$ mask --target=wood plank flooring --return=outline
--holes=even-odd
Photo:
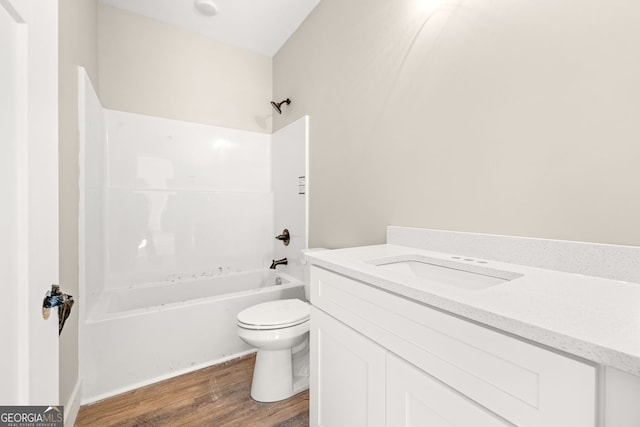
[[[75,425],[79,427],[141,426],[277,427],[308,427],[309,396],[307,391],[280,402],[268,403],[260,403],[251,399],[250,392],[255,353],[231,361],[166,380],[94,403],[81,406]]]

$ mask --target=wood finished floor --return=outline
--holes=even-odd
[[[305,427],[309,426],[308,417],[309,399],[308,390],[284,401],[272,403],[260,403],[251,399],[250,392],[255,355],[253,354],[221,364],[169,379],[88,405],[81,406],[75,425],[76,427],[141,426],[182,426],[241,427]]]

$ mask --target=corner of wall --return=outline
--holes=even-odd
[[[78,247],[79,164],[78,85],[78,65],[83,65],[92,81],[97,83],[98,63],[98,0],[60,0],[58,5],[59,9],[59,174],[59,225],[60,281],[66,292],[75,296],[78,303],[76,310],[82,303],[82,295],[79,294]],[[65,414],[67,420],[75,417],[74,408],[79,407],[80,389],[78,343],[78,309],[70,317],[60,340],[59,393],[61,404],[70,405]]]
[[[78,378],[73,388],[71,393],[68,398],[64,404],[64,424],[69,427],[73,427],[76,419],[79,412],[81,401],[80,402],[81,390],[81,380],[82,379]]]

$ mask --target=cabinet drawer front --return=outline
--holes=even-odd
[[[400,427],[421,427],[425,426],[436,427],[505,427],[513,425],[488,411],[430,376],[395,356],[388,354],[387,359],[387,426]]]
[[[311,268],[311,300],[313,304],[450,386],[513,423],[521,426],[570,427],[586,427],[595,425],[596,413],[596,372],[594,366],[572,359],[406,299],[344,276],[316,267]]]

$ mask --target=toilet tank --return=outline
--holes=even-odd
[[[310,264],[307,263],[304,254],[311,252],[324,251],[329,249],[323,248],[308,248],[301,251],[303,255],[302,260],[304,271],[304,286],[305,298],[310,302]]]

